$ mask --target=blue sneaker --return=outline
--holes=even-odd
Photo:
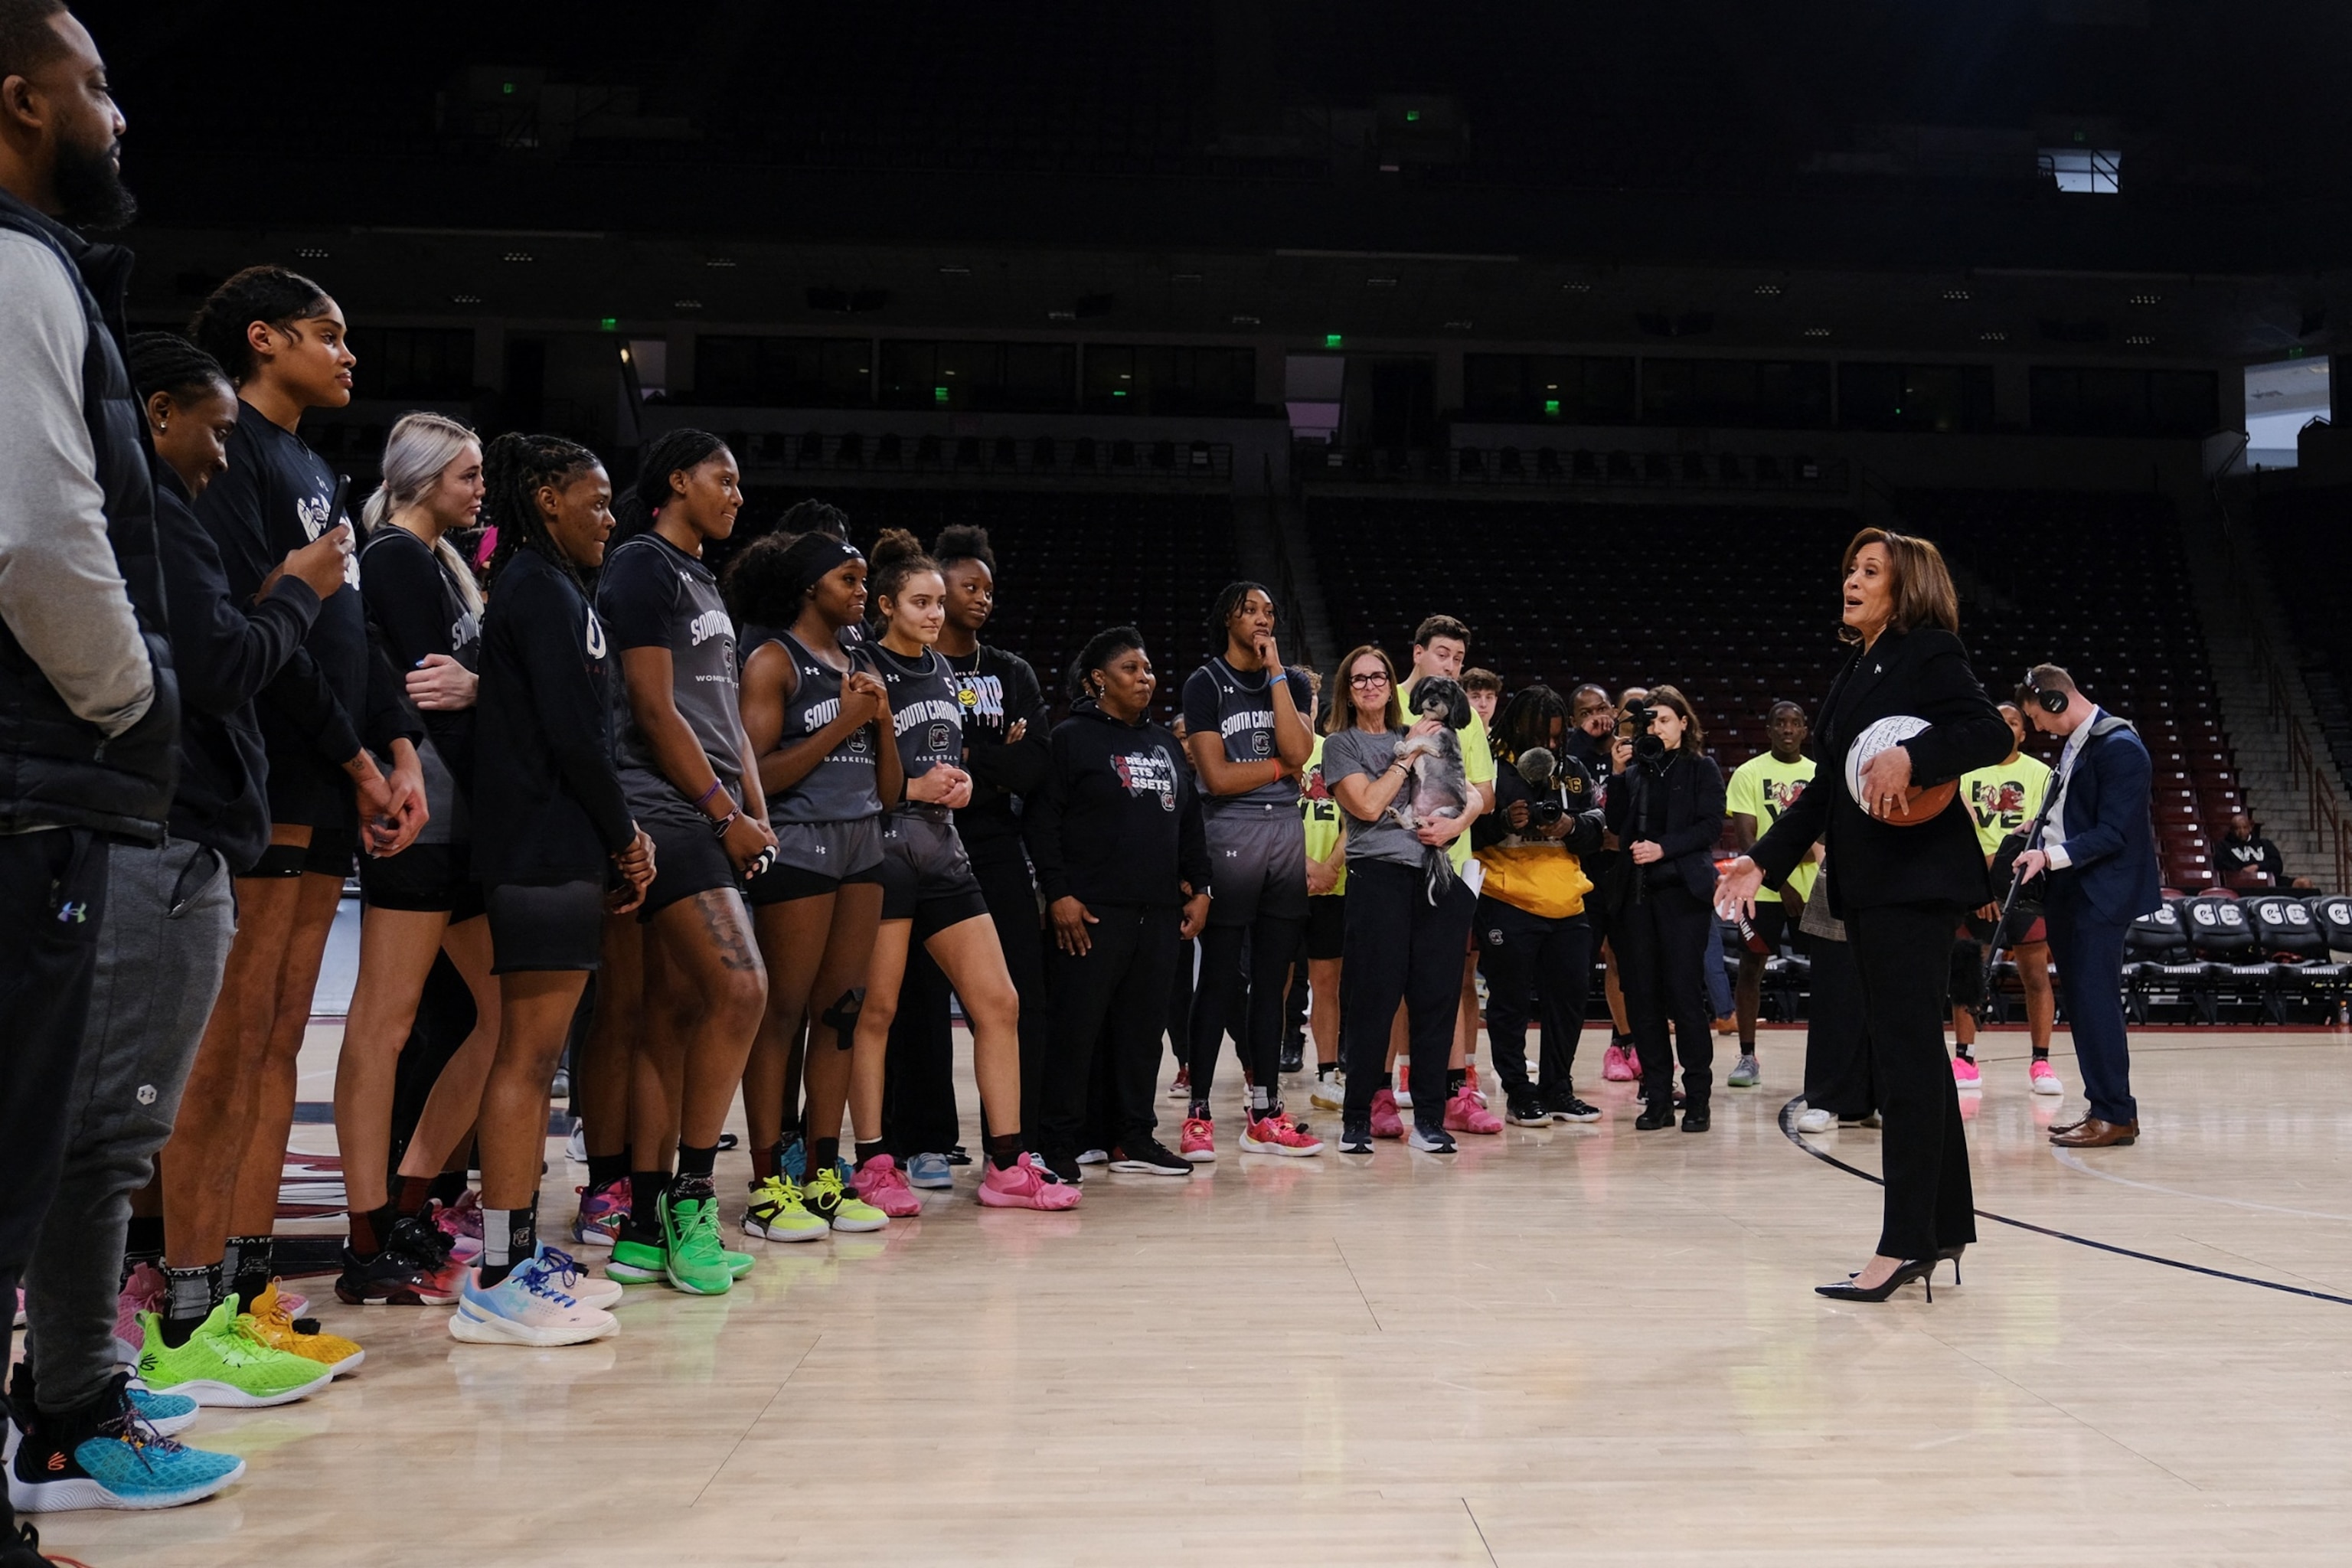
[[[71,1415],[40,1420],[23,1436],[7,1470],[8,1498],[16,1511],[27,1513],[93,1509],[149,1510],[179,1506],[209,1497],[241,1479],[247,1467],[240,1458],[191,1448],[153,1430],[139,1415],[122,1373],[95,1408],[115,1413],[94,1423]]]
[[[181,1394],[152,1391],[133,1378],[127,1390],[129,1400],[141,1417],[162,1436],[173,1436],[194,1423],[201,1408],[194,1399]]]
[[[793,1136],[784,1145],[780,1155],[780,1167],[784,1174],[794,1183],[803,1183],[806,1177],[807,1153],[805,1142],[797,1136]]]
[[[953,1186],[952,1166],[948,1154],[937,1152],[925,1152],[913,1155],[908,1163],[907,1174],[910,1186],[922,1189],[948,1189]]]
[[[619,1321],[607,1310],[584,1305],[564,1289],[570,1260],[561,1253],[543,1250],[515,1268],[500,1284],[485,1289],[478,1268],[467,1270],[457,1309],[447,1323],[451,1336],[464,1342],[544,1347],[568,1345],[604,1339],[617,1332]]]

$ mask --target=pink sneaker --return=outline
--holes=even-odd
[[[1501,1119],[1479,1102],[1466,1084],[1446,1102],[1444,1125],[1447,1131],[1486,1134],[1500,1133],[1504,1124]]]
[[[1488,1105],[1487,1098],[1479,1087],[1478,1071],[1474,1062],[1465,1066],[1465,1088],[1481,1107]]]
[[[1320,1153],[1324,1147],[1320,1140],[1297,1128],[1289,1115],[1278,1112],[1264,1119],[1246,1122],[1240,1146],[1243,1152],[1296,1157],[1310,1156]]]
[[[1033,1155],[1024,1152],[1012,1168],[999,1170],[992,1163],[978,1189],[978,1202],[986,1206],[1055,1211],[1075,1208],[1080,1202],[1083,1191],[1076,1185],[1048,1181],[1034,1163]]]
[[[2064,1091],[2064,1085],[2047,1058],[2034,1058],[2032,1063],[2030,1072],[2031,1091],[2036,1095],[2061,1096]]]
[[[1608,1081],[1624,1082],[1637,1080],[1640,1075],[1632,1059],[1633,1052],[1613,1043],[1604,1049],[1602,1063],[1602,1078]]]
[[[451,1205],[435,1205],[431,1212],[432,1223],[451,1241],[451,1256],[459,1260],[468,1260],[478,1256],[481,1250],[482,1223],[478,1194],[468,1189]]]
[[[1972,1059],[1955,1056],[1952,1064],[1953,1075],[1957,1087],[1962,1089],[1974,1089],[1981,1088],[1981,1077],[1979,1066]]]
[[[584,1250],[611,1251],[630,1213],[633,1195],[630,1181],[625,1176],[593,1190],[584,1186],[574,1189],[581,1198],[578,1211],[570,1229],[573,1247]]]
[[[168,1282],[163,1273],[151,1263],[142,1262],[132,1270],[118,1297],[118,1316],[114,1331],[118,1359],[135,1365],[144,1346],[144,1331],[138,1319],[141,1312],[151,1312],[160,1317],[164,1313],[168,1297]]]
[[[1182,1126],[1179,1152],[1181,1158],[1194,1163],[1213,1162],[1216,1158],[1213,1120],[1201,1118],[1187,1118]]]
[[[1370,1128],[1373,1137],[1382,1139],[1402,1139],[1404,1134],[1404,1126],[1399,1112],[1398,1101],[1393,1090],[1384,1088],[1376,1091],[1371,1101]]]
[[[1409,1086],[1409,1064],[1400,1061],[1394,1070],[1394,1100],[1399,1109],[1411,1109],[1413,1103]]]
[[[854,1184],[859,1198],[894,1218],[912,1217],[921,1214],[921,1203],[891,1156],[880,1153],[856,1170]]]

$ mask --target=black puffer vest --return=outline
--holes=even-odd
[[[0,191],[0,226],[46,243],[76,280],[89,329],[82,369],[84,416],[91,437],[111,547],[147,647],[155,687],[152,705],[134,725],[111,740],[73,713],[5,624],[0,624],[0,831],[19,831],[37,826],[87,826],[151,843],[165,834],[176,768],[179,701],[166,637],[168,627],[156,536],[146,425],[121,353],[123,302],[133,257],[121,246],[95,245],[7,194]]]

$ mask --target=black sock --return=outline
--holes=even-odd
[[[1393,1082],[1394,1075],[1392,1071],[1383,1071],[1380,1076],[1378,1089],[1392,1090],[1394,1086]]]
[[[884,1141],[866,1141],[860,1140],[854,1142],[854,1160],[856,1166],[862,1168],[870,1161],[886,1152]]]
[[[192,1333],[207,1317],[222,1294],[222,1264],[216,1263],[192,1268],[166,1268],[168,1296],[159,1321],[162,1337],[166,1346],[175,1348],[185,1343]]]
[[[239,1302],[239,1310],[250,1310],[254,1301],[268,1286],[274,1272],[274,1239],[272,1236],[230,1237],[226,1248],[225,1272]]]
[[[127,1280],[131,1271],[142,1262],[160,1266],[164,1248],[164,1221],[161,1215],[150,1216],[133,1215],[129,1221],[122,1273],[122,1278]]]
[[[707,1148],[698,1148],[681,1144],[678,1152],[678,1173],[667,1189],[676,1199],[702,1200],[716,1197],[712,1178],[718,1149],[715,1144]]]
[[[991,1132],[983,1141],[987,1157],[992,1166],[999,1170],[1009,1170],[1016,1165],[1023,1152],[1022,1137],[1019,1133],[1002,1134]]]
[[[2046,1046],[2032,1047],[2032,1059],[2038,1061],[2047,1061],[2050,1057],[2050,1047]]]
[[[1969,1045],[1955,1044],[1955,1055],[1957,1059],[1973,1062],[1972,1047]]]
[[[399,1190],[394,1199],[394,1205],[403,1217],[421,1215],[431,1199],[436,1178],[402,1175],[399,1179]]]
[[[349,1248],[354,1256],[362,1259],[372,1258],[383,1249],[393,1227],[402,1216],[395,1203],[388,1202],[376,1209],[352,1212],[349,1215]]]
[[[834,1137],[810,1139],[810,1154],[806,1166],[807,1174],[813,1179],[826,1170],[835,1167],[838,1162],[839,1138]]]
[[[670,1173],[666,1170],[631,1172],[629,1178],[632,1191],[631,1211],[625,1230],[631,1239],[658,1246],[662,1236],[658,1200],[670,1183]]]
[[[592,1194],[628,1175],[630,1168],[630,1152],[626,1148],[609,1155],[591,1153],[588,1159],[587,1187]]]
[[[429,1180],[426,1195],[447,1207],[453,1207],[467,1189],[467,1172],[462,1171],[444,1172]]]
[[[1316,1069],[1318,1080],[1328,1079],[1335,1073],[1339,1065],[1335,1062],[1318,1062]]]
[[[517,1266],[531,1258],[537,1250],[536,1225],[536,1203],[519,1209],[483,1209],[484,1232],[479,1280],[485,1289],[503,1282]]]

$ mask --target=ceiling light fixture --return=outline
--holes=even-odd
[[[328,249],[320,247],[298,247],[296,253],[298,258],[305,259],[326,259],[331,255]]]
[[[532,254],[522,250],[507,250],[502,255],[502,260],[509,263],[529,263],[534,260]]]
[[[1818,339],[1830,337],[1832,330],[1825,326],[1815,326],[1803,329],[1804,337]]]
[[[730,257],[718,256],[706,258],[704,265],[708,268],[732,268],[738,265],[737,261]]]
[[[1753,291],[1758,297],[1773,298],[1780,296],[1783,292],[1782,286],[1775,282],[1765,282],[1755,285]]]
[[[1948,301],[1966,301],[1971,299],[1971,291],[1964,288],[1948,288],[1943,292],[1942,298]]]
[[[700,310],[704,303],[698,299],[679,299],[673,301],[673,308],[681,310]]]

